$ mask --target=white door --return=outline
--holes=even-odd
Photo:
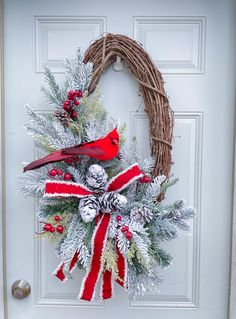
[[[5,90],[6,188],[7,297],[8,319],[38,319],[43,318],[72,319],[85,317],[103,319],[129,318],[202,319],[227,319],[229,277],[229,267],[233,144],[234,72],[233,23],[234,15],[233,0],[203,1],[192,0],[148,1],[69,0],[65,1],[47,0],[6,0],[5,5]],[[73,275],[74,279],[62,284],[50,275],[58,263],[52,248],[46,242],[34,241],[33,236],[38,223],[35,217],[37,207],[31,199],[24,199],[17,191],[17,182],[22,170],[22,161],[33,159],[32,141],[23,130],[23,125],[26,120],[23,107],[27,102],[37,110],[50,110],[39,91],[43,83],[42,70],[46,64],[57,74],[58,80],[63,79],[62,62],[65,57],[72,58],[78,45],[84,49],[103,32],[124,33],[142,43],[163,73],[170,102],[175,114],[174,162],[173,173],[182,179],[169,197],[176,198],[185,198],[189,204],[197,207],[198,215],[194,220],[191,233],[165,246],[174,256],[173,266],[162,272],[164,281],[157,296],[130,302],[122,288],[116,287],[116,298],[102,303],[97,300],[89,303],[76,300],[83,274],[76,270]],[[111,68],[105,72],[100,84],[104,104],[113,117],[118,117],[129,125],[129,134],[137,136],[140,153],[147,153],[147,121],[141,100],[137,93],[138,85],[127,71],[116,72]],[[30,283],[32,291],[29,297],[21,302],[11,296],[11,284],[18,279],[25,279]]]

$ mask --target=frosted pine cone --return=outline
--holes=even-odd
[[[105,170],[99,165],[95,164],[90,166],[86,175],[86,181],[89,187],[95,190],[101,190],[105,189],[106,183],[107,185],[108,176]]]
[[[130,212],[130,216],[132,220],[141,224],[145,224],[147,222],[149,223],[153,218],[153,214],[151,210],[148,207],[144,206],[142,207],[136,207],[132,208]]]
[[[86,223],[90,222],[95,218],[99,211],[99,201],[97,197],[93,196],[88,196],[88,197],[81,199],[79,205],[79,213],[80,213],[83,220]]]
[[[65,126],[69,126],[70,122],[70,117],[68,113],[64,111],[55,111],[54,114],[55,117],[59,119],[61,123]]]
[[[99,198],[101,211],[106,212],[111,212],[115,210],[119,210],[118,211],[125,207],[127,203],[127,201],[126,197],[118,193],[108,192],[109,193],[105,193]]]

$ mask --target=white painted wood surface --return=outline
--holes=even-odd
[[[234,183],[233,188],[234,186],[233,206],[232,227],[232,233],[231,254],[231,267],[230,282],[229,303],[229,318],[231,319],[235,319],[236,317],[236,301],[235,303],[236,297],[236,166],[234,163]],[[236,156],[236,152],[234,155],[234,161],[235,163]],[[236,150],[236,144],[235,146],[235,152]]]
[[[4,210],[4,206],[3,199],[4,201],[3,188],[4,190],[3,181],[3,148],[4,143],[3,128],[3,75],[3,1],[0,0],[0,319],[4,319],[5,310],[4,299],[5,282],[4,261],[5,261],[4,256],[5,245],[4,238],[4,214],[3,216]]]
[[[232,38],[234,13],[233,0],[215,1],[213,6],[211,1],[180,1],[177,7],[175,1],[164,2],[151,0],[148,4],[140,0],[135,3],[120,1],[118,6],[107,0],[85,2],[72,0],[60,3],[54,0],[30,1],[7,0],[5,6],[5,64],[6,154],[7,194],[6,198],[7,236],[7,291],[9,319],[53,317],[60,319],[88,316],[92,318],[124,318],[149,316],[150,319],[160,317],[179,319],[191,318],[196,319],[227,319],[229,276],[233,149],[233,122],[235,76],[232,70],[235,60]],[[164,281],[159,295],[130,303],[122,289],[116,288],[116,299],[103,303],[96,300],[90,304],[78,301],[76,297],[83,274],[75,271],[75,279],[63,285],[50,276],[58,261],[54,256],[53,249],[45,242],[34,241],[32,237],[38,226],[34,216],[37,209],[32,200],[25,200],[16,191],[16,182],[21,173],[21,161],[33,159],[32,142],[22,129],[25,119],[22,106],[27,103],[41,110],[49,110],[40,93],[43,66],[49,65],[61,81],[62,63],[65,57],[72,57],[76,47],[80,45],[84,48],[100,34],[106,31],[126,34],[143,43],[164,75],[167,90],[176,120],[173,157],[175,162],[173,172],[182,179],[179,185],[170,193],[169,198],[183,197],[198,209],[199,215],[193,222],[192,232],[173,243],[167,243],[166,248],[174,255],[174,264],[163,273]],[[126,68],[121,72],[116,72],[111,68],[105,72],[100,84],[104,103],[112,117],[118,117],[129,124],[128,136],[137,135],[140,153],[148,153],[147,132],[147,121],[140,98],[137,94],[138,87]],[[10,288],[14,280],[23,278],[28,280],[32,288],[31,297],[19,303],[11,297]]]

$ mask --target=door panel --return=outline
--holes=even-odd
[[[231,71],[234,65],[234,48],[231,39],[234,15],[233,0],[219,1],[200,1],[178,1],[178,7],[175,1],[120,1],[116,3],[107,0],[93,1],[27,1],[7,0],[5,4],[5,100],[6,156],[7,275],[9,319],[52,317],[63,319],[68,316],[72,319],[86,315],[92,318],[101,318],[160,317],[179,319],[191,318],[196,319],[227,318],[231,205],[231,193],[233,142],[233,118],[235,77]],[[174,242],[166,243],[165,247],[174,257],[172,266],[161,272],[164,280],[159,294],[134,301],[129,301],[126,292],[115,286],[115,300],[100,302],[97,298],[90,304],[76,299],[80,286],[83,273],[77,270],[72,274],[74,279],[63,284],[50,275],[60,262],[54,255],[53,248],[46,242],[33,239],[34,232],[39,228],[36,218],[37,203],[30,199],[24,199],[17,191],[17,180],[21,176],[22,161],[34,158],[32,142],[22,128],[26,120],[23,107],[27,102],[37,110],[46,111],[51,110],[40,93],[40,88],[43,83],[43,66],[50,66],[59,81],[63,80],[63,61],[65,57],[72,58],[78,45],[84,49],[103,32],[122,33],[132,37],[143,44],[163,74],[171,106],[175,112],[175,123],[173,149],[173,173],[180,178],[180,182],[169,194],[168,200],[184,197],[189,204],[197,208],[198,216],[193,220],[191,232]],[[138,85],[125,66],[123,72],[115,72],[111,66],[103,75],[100,84],[102,100],[110,115],[128,124],[127,137],[137,136],[139,153],[142,158],[149,153],[148,138],[148,121],[143,109],[143,102],[138,93]],[[10,294],[11,284],[17,279],[25,279],[30,282],[32,289],[30,297],[23,301],[15,301]]]

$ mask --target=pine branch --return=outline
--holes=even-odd
[[[178,178],[168,178],[170,179],[166,179],[163,184],[162,184],[160,189],[160,193],[166,193],[167,189],[171,187],[176,184],[179,180]]]
[[[140,166],[139,164],[141,170],[146,174],[151,174],[151,173],[153,170],[155,166],[155,161],[154,157],[150,156],[150,157],[144,159],[140,164]]]
[[[160,248],[158,248],[157,247],[156,252],[157,261],[160,267],[165,268],[171,265],[172,260],[173,260],[172,256],[169,255],[171,254],[169,254],[164,250]]]
[[[83,63],[83,56],[84,56],[81,50],[79,49],[78,49],[75,60],[74,61],[70,61],[66,58],[65,65],[65,71],[67,75],[70,90],[79,90],[83,91],[87,90],[91,80],[92,71],[93,67],[92,63],[89,62],[86,64]]]
[[[61,90],[60,89],[52,72],[48,67],[45,67],[44,76],[45,81],[48,85],[49,88],[47,89],[44,87],[41,88],[41,89],[45,96],[49,104],[50,104],[58,108],[61,108],[63,104],[63,100],[64,102],[66,100],[66,96],[65,91]]]
[[[50,114],[46,113],[40,113],[35,111],[27,105],[26,108],[26,113],[30,121],[25,125],[26,132],[35,139],[43,148],[50,152],[59,149],[66,147],[72,146],[80,143],[81,141],[79,136],[74,136],[70,129],[64,127],[61,122],[60,122]]]
[[[166,178],[164,175],[160,175],[162,176],[158,176],[153,179],[152,184],[151,182],[147,188],[142,200],[143,203],[147,204],[155,200],[158,195],[160,194],[161,190],[161,185]]]
[[[157,265],[153,265],[152,269],[148,270],[143,267],[142,265],[137,262],[132,265],[129,265],[128,274],[128,285],[129,295],[130,299],[134,300],[139,299],[146,295],[155,295],[159,293],[159,288],[160,284],[162,281],[159,275]]]
[[[88,255],[88,250],[85,246],[84,243],[84,239],[86,235],[86,231],[77,214],[72,217],[72,218],[68,227],[68,231],[67,234],[64,239],[57,248],[58,254],[60,258],[64,261],[64,270],[66,274],[69,270],[70,263],[76,251],[80,251],[80,255],[79,257],[81,262],[85,265],[87,265],[89,256]]]
[[[48,173],[51,166],[47,166],[49,167],[43,167],[33,171],[28,172],[26,176],[20,178],[17,187],[20,193],[24,195],[26,197],[34,197],[39,198],[43,196],[45,185],[45,180],[49,177]]]

